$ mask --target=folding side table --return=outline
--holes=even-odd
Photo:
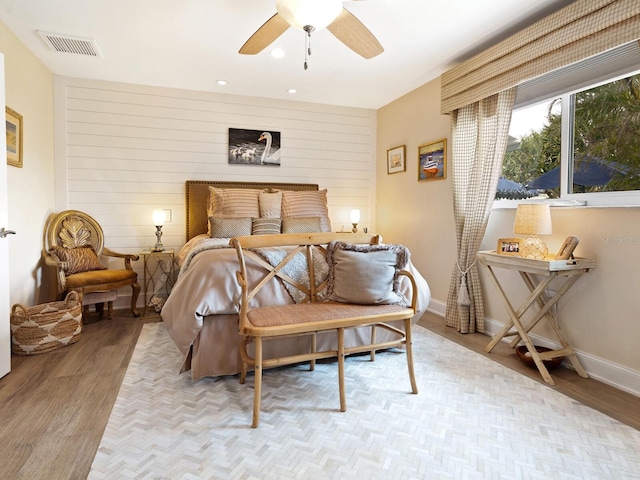
[[[586,379],[588,376],[578,359],[574,349],[569,343],[562,331],[552,308],[583,274],[595,267],[596,263],[594,259],[578,258],[563,260],[541,260],[498,254],[494,251],[481,251],[477,253],[477,260],[488,269],[489,276],[500,294],[510,318],[504,326],[484,349],[488,354],[503,338],[511,336],[515,337],[509,345],[512,349],[522,340],[546,383],[551,385],[555,384],[542,360],[566,355],[578,374]],[[495,267],[518,271],[530,293],[516,311],[494,272]],[[544,318],[549,323],[562,345],[561,349],[539,353],[536,349],[528,335],[531,329]],[[535,304],[539,308],[528,325],[523,324],[523,315]],[[563,279],[563,283],[558,287],[554,285],[555,294],[549,297],[547,290],[550,283],[557,278]]]

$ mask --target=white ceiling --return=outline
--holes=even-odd
[[[313,34],[309,70],[304,70],[304,32],[291,28],[272,44],[285,50],[285,58],[275,59],[269,53],[270,48],[255,56],[239,55],[238,51],[251,34],[275,13],[275,0],[0,0],[0,18],[53,73],[68,76],[167,87],[369,108],[378,108],[433,79],[452,66],[561,7],[571,4],[573,0],[386,0],[344,1],[344,6],[367,26],[386,49],[381,55],[369,60],[362,59],[325,30]],[[38,34],[37,30],[94,39],[103,55],[98,58],[51,51]],[[228,81],[226,87],[215,84],[220,78]],[[286,93],[289,88],[296,88],[297,94]]]

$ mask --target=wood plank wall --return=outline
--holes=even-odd
[[[375,110],[228,95],[71,78],[57,77],[56,82],[57,108],[65,111],[56,113],[56,166],[57,212],[66,208],[82,210],[94,216],[104,228],[107,246],[115,250],[134,253],[155,243],[151,214],[154,208],[171,209],[173,218],[163,228],[163,244],[179,249],[185,242],[185,217],[184,182],[189,179],[243,181],[310,182],[328,189],[328,201],[333,230],[348,229],[350,208],[360,208],[362,213],[361,225],[371,227],[375,205]],[[228,128],[281,131],[282,157],[281,167],[228,165]],[[121,289],[117,307],[127,304],[129,292]],[[135,263],[142,283],[142,260]]]

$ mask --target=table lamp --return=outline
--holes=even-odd
[[[360,210],[358,209],[352,209],[350,213],[350,219],[353,227],[351,232],[356,233],[357,231],[357,224],[359,223],[360,219]]]
[[[548,246],[536,235],[547,235],[552,233],[552,225],[549,205],[545,203],[537,203],[535,204],[519,204],[517,208],[514,225],[514,233],[521,235],[531,235],[524,242],[521,248],[522,257],[536,259],[546,259],[548,252]]]
[[[160,252],[164,251],[164,247],[161,241],[162,233],[162,227],[165,221],[165,214],[164,210],[160,209],[154,209],[152,216],[155,227],[156,225],[156,230],[155,234],[157,239],[155,246],[150,249],[153,252]]]

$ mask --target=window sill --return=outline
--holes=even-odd
[[[568,200],[556,199],[534,200],[536,201],[526,200],[494,200],[492,210],[507,210],[516,209],[520,203],[549,203],[550,207],[555,208],[587,208],[592,209],[609,208],[622,208],[626,209],[631,208],[640,208],[640,205],[632,204],[588,204],[587,201],[581,200]]]

